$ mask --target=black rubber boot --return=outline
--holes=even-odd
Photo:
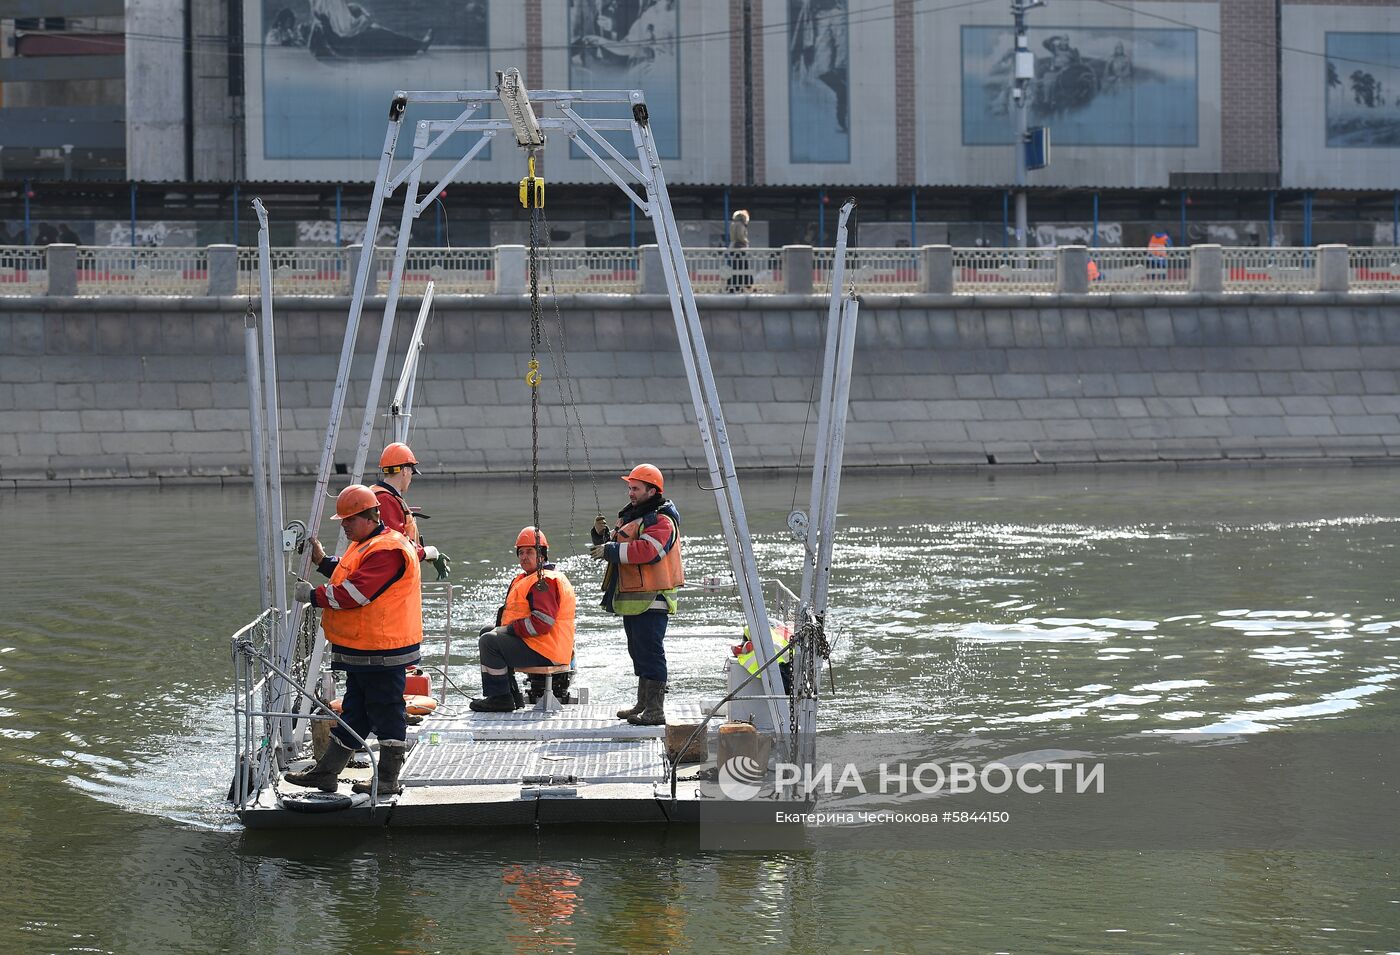
[[[644,707],[643,702],[642,687],[647,681],[639,678],[635,706],[617,711],[616,715],[619,719],[628,720],[642,711]]]
[[[304,771],[285,774],[283,778],[285,782],[330,793],[337,791],[340,773],[344,771],[355,751],[341,744],[333,735],[325,753],[312,768]]]
[[[666,682],[642,678],[640,690],[642,709],[637,713],[626,718],[631,725],[648,726],[663,725],[666,721],[664,701]]]
[[[554,696],[561,704],[565,704],[569,703],[569,692],[571,684],[572,672],[554,674],[552,682],[552,691]]]
[[[469,704],[469,708],[475,712],[513,712],[518,708],[512,695],[508,694],[488,697],[482,699],[472,699]]]
[[[405,741],[381,741],[378,759],[378,778],[377,797],[381,798],[402,793],[402,787],[399,783],[399,777],[406,758],[407,748]],[[371,789],[370,781],[356,782],[351,788],[357,793],[369,793]]]
[[[526,704],[525,699],[521,691],[516,675],[512,672],[509,677],[510,681],[510,693],[515,709],[522,709]]]

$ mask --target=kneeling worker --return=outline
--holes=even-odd
[[[450,570],[450,559],[434,546],[423,544],[414,513],[404,498],[419,467],[416,457],[407,444],[394,442],[384,448],[380,460],[381,480],[373,487],[379,503],[381,520],[387,528],[403,534],[416,549],[419,560],[435,565],[438,580],[446,579]]]
[[[510,585],[505,604],[498,612],[496,626],[483,629],[479,641],[481,677],[484,698],[471,700],[470,709],[479,712],[510,712],[523,706],[513,671],[514,667],[569,665],[574,653],[576,596],[569,578],[548,561],[548,542],[543,532],[532,526],[521,529],[516,541],[516,553],[521,569]]]
[[[311,540],[313,562],[331,582],[317,588],[302,580],[296,584],[296,599],[322,609],[321,626],[329,645],[333,669],[346,672],[346,685],[342,703],[342,719],[363,738],[372,732],[379,738],[378,796],[400,793],[398,780],[406,755],[406,714],[403,698],[407,666],[419,662],[422,636],[421,579],[418,558],[407,538],[381,524],[375,493],[370,488],[358,484],[347,487],[337,498],[335,515],[350,542],[343,557],[328,557],[318,539]],[[336,792],[339,776],[360,744],[337,724],[327,750],[312,769],[284,776],[289,783]],[[355,792],[369,792],[369,783],[355,783]]]

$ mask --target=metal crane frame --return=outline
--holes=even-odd
[[[537,125],[533,132],[559,132],[589,158],[653,223],[699,433],[749,634],[762,659],[770,659],[775,651],[747,519],[718,392],[642,90],[589,90],[577,91],[530,90],[523,108]],[[516,118],[490,118],[490,104],[507,99],[500,90],[398,91],[394,93],[361,250],[308,527],[320,527],[348,388],[349,373],[375,252],[374,241],[386,201],[406,184],[398,235],[355,459],[350,475],[357,481],[366,466],[392,332],[412,223],[499,132],[520,129],[519,103],[507,103],[507,115],[516,108]],[[463,111],[454,119],[422,120],[415,123],[412,159],[396,162],[395,153],[409,105],[459,105]],[[760,674],[773,726],[782,726],[776,701],[787,698],[775,667]],[[452,166],[421,199],[419,189],[427,160],[456,158]],[[294,603],[282,633],[282,659],[289,657],[304,608]],[[631,119],[584,117],[577,109],[614,105],[630,107]],[[602,135],[605,131],[630,133],[636,156],[629,159]],[[317,678],[321,640],[307,676],[308,686]],[[558,115],[536,115],[531,103],[551,107]],[[302,562],[301,577],[310,571],[309,550]],[[802,726],[798,731],[810,734],[815,726]],[[451,148],[474,133],[475,139]],[[301,720],[295,735],[305,731]]]

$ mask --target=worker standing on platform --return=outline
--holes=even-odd
[[[482,628],[479,639],[480,661],[483,698],[470,701],[470,709],[479,712],[510,712],[524,706],[513,670],[517,667],[565,666],[572,662],[574,651],[576,596],[569,578],[548,561],[548,542],[543,532],[533,526],[525,526],[516,537],[516,553],[521,569],[509,586],[505,604],[498,611],[495,625]]]
[[[446,579],[450,570],[450,559],[434,546],[423,544],[415,513],[408,505],[404,496],[417,472],[418,463],[413,452],[406,443],[394,442],[385,447],[380,458],[381,479],[373,488],[379,501],[380,516],[385,526],[404,535],[416,549],[420,561],[434,564],[438,580]]]
[[[665,722],[664,702],[667,674],[664,640],[669,616],[677,612],[676,590],[683,584],[678,510],[665,495],[662,471],[650,464],[640,464],[621,478],[628,483],[629,504],[619,512],[619,520],[611,533],[604,518],[599,517],[592,530],[591,557],[608,563],[604,577],[602,607],[622,617],[628,648],[639,681],[636,705],[618,712],[618,716],[635,725],[659,725]]]
[[[316,587],[303,580],[296,583],[296,600],[322,609],[321,626],[329,646],[332,668],[347,673],[342,705],[342,720],[362,738],[372,732],[379,738],[378,796],[399,793],[398,779],[406,754],[405,668],[419,661],[422,636],[421,579],[418,558],[406,537],[382,524],[374,491],[357,483],[344,489],[337,498],[335,515],[350,542],[343,557],[329,557],[318,539],[311,539],[311,558],[330,583]],[[337,724],[326,752],[312,769],[285,775],[287,782],[334,793],[339,777],[360,743]],[[357,782],[355,792],[369,792],[370,785]]]

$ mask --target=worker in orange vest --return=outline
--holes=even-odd
[[[664,700],[667,676],[664,642],[669,616],[677,612],[676,592],[683,582],[679,528],[680,516],[674,504],[664,496],[664,479],[661,471],[652,464],[640,464],[621,478],[628,483],[629,504],[621,510],[615,527],[610,530],[601,515],[593,526],[591,556],[608,564],[604,575],[602,607],[621,617],[639,686],[635,706],[618,711],[617,716],[635,725],[660,725],[665,723]]]
[[[420,560],[434,565],[438,580],[446,579],[450,570],[450,559],[433,545],[424,545],[417,523],[418,514],[406,503],[405,495],[418,471],[418,462],[410,447],[403,442],[394,442],[385,447],[379,461],[381,477],[374,489],[379,502],[381,519],[386,527],[401,533],[415,546]]]
[[[407,753],[404,696],[407,667],[419,662],[422,637],[421,581],[418,556],[406,537],[382,524],[374,490],[354,483],[337,496],[335,515],[350,543],[342,557],[328,557],[318,538],[311,539],[311,559],[331,582],[319,587],[299,580],[294,591],[297,601],[322,609],[321,626],[329,646],[333,669],[346,672],[346,686],[342,701],[342,720],[363,739],[373,732],[379,739],[378,796],[400,793],[398,779]],[[325,754],[310,770],[285,774],[286,782],[335,793],[339,776],[360,744],[343,726],[336,726]],[[353,790],[368,793],[370,785],[357,782]]]
[[[505,604],[497,611],[496,623],[482,628],[479,638],[480,664],[483,698],[470,701],[470,709],[477,712],[510,712],[524,705],[514,673],[516,667],[562,666],[572,663],[574,652],[576,597],[574,589],[567,576],[548,561],[548,541],[544,533],[534,526],[525,526],[517,536],[515,551],[521,570],[510,584]]]

